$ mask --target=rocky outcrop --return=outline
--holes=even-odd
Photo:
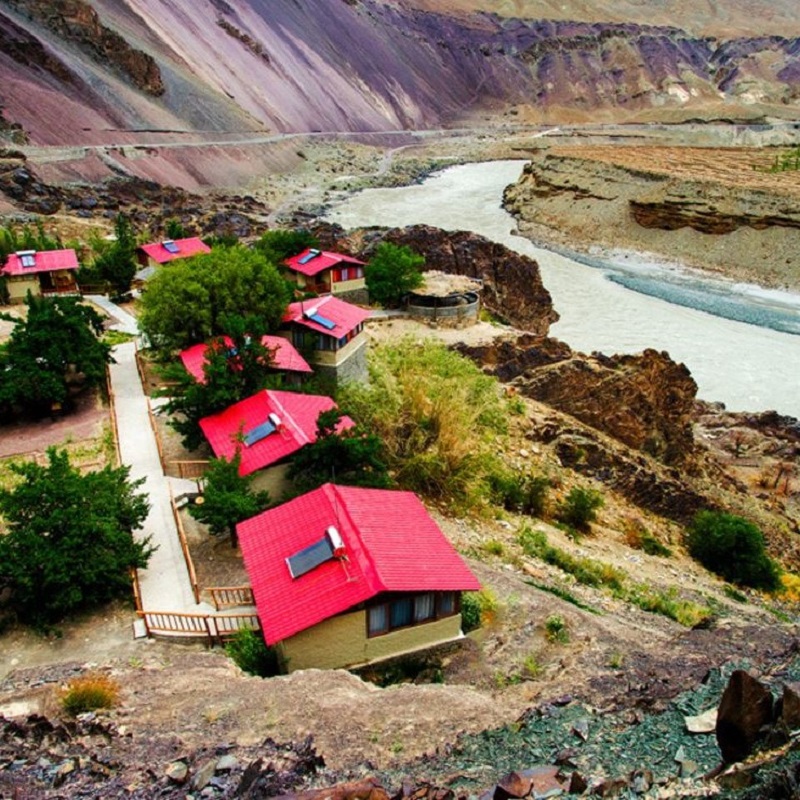
[[[107,66],[124,77],[140,90],[155,97],[162,95],[165,89],[159,68],[152,56],[134,48],[119,34],[102,24],[95,10],[85,0],[23,0],[9,0],[9,4],[18,11],[48,28],[58,39],[75,45],[88,54],[102,66]],[[24,57],[29,62],[37,57],[32,53],[24,53]],[[68,75],[70,70],[64,67]]]
[[[507,341],[484,347],[460,349],[505,382],[512,382],[522,394],[549,405],[614,438],[630,447],[656,457],[665,464],[684,463],[693,453],[692,423],[697,386],[686,367],[673,361],[666,353],[648,350],[639,355],[589,356],[572,352],[568,346],[560,342],[526,336],[512,342]]]
[[[401,229],[393,229],[380,236],[382,240],[409,247],[425,256],[425,269],[478,278],[484,282],[482,302],[492,314],[518,328],[540,335],[546,335],[551,324],[558,320],[558,314],[553,308],[550,294],[543,285],[537,262],[502,245],[470,232],[447,232],[429,226],[417,225]],[[371,246],[364,253],[369,254]]]

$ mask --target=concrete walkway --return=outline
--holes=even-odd
[[[113,329],[135,336],[139,336],[139,330],[136,318],[123,309],[110,301],[107,297],[100,295],[88,295],[84,298],[89,301],[105,312],[112,319],[116,321],[109,326]]]
[[[134,479],[145,478],[143,490],[147,492],[151,508],[140,535],[151,535],[151,543],[157,547],[146,569],[139,571],[142,604],[145,611],[181,611],[188,612],[211,611],[211,606],[198,607],[195,602],[170,503],[169,482],[163,473],[155,437],[149,419],[148,400],[143,390],[136,364],[136,347],[132,341],[115,347],[113,353],[116,363],[110,365],[111,384],[114,394],[121,461],[130,467],[130,477]]]

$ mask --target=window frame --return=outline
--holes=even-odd
[[[367,638],[373,638],[397,631],[431,623],[447,617],[458,616],[461,612],[461,593],[457,591],[448,591],[409,592],[382,595],[378,600],[366,604],[366,632]],[[405,624],[392,626],[392,603],[412,600],[412,608],[411,621]],[[416,621],[416,599],[433,594],[433,615]],[[371,631],[370,621],[372,608],[384,607],[384,626],[379,630]],[[443,611],[443,600],[446,595],[452,597],[452,611]]]

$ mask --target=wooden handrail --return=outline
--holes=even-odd
[[[222,643],[243,629],[260,630],[260,622],[256,613],[214,615],[208,614],[168,611],[139,611],[138,616],[143,619],[148,635],[157,634],[179,638],[199,637],[207,640],[209,644]]]
[[[196,604],[200,602],[200,593],[198,581],[195,568],[191,556],[181,516],[174,499],[171,484],[169,488],[170,503],[176,525],[179,540],[189,575],[190,582]]]
[[[236,587],[211,587],[207,589],[211,597],[216,610],[227,607],[254,605],[254,598],[251,586],[238,586]]]

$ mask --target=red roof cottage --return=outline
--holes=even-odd
[[[479,583],[414,493],[327,485],[243,522],[236,529],[266,642],[277,646],[287,669],[350,667],[447,642],[461,637],[460,591],[480,589]]]
[[[167,263],[174,260],[208,253],[212,250],[198,237],[185,238],[173,240],[169,239],[158,242],[142,245],[137,248],[137,259],[141,265],[153,267]]]
[[[364,262],[349,256],[333,252],[308,248],[302,252],[285,260],[282,266],[290,279],[301,291],[319,294],[340,294],[365,290]]]
[[[78,289],[74,274],[79,266],[74,248],[44,251],[26,250],[9,255],[4,266],[0,271],[5,278],[10,302],[15,303],[23,302],[29,290],[34,296],[77,293]]]
[[[283,329],[294,345],[321,373],[330,375],[338,381],[365,380],[367,375],[366,352],[366,338],[363,333],[365,320],[371,315],[370,311],[332,296],[327,296],[293,303],[288,306],[283,318]]]
[[[272,351],[272,363],[269,368],[274,371],[286,373],[289,379],[299,379],[304,375],[311,374],[313,370],[292,344],[285,337],[265,335],[261,339],[263,346]],[[200,383],[205,383],[204,366],[206,362],[206,352],[209,346],[203,342],[183,350],[180,354],[181,361],[188,372]],[[224,342],[230,348],[233,343],[229,337],[225,337]]]
[[[240,474],[246,475],[258,472],[257,485],[270,491],[277,498],[288,486],[285,475],[289,458],[307,444],[316,441],[318,415],[337,406],[331,397],[272,390],[264,390],[231,406],[222,412],[201,419],[199,424],[216,457],[234,458],[238,449],[241,453]],[[344,430],[355,425],[346,415],[340,422],[338,430]]]

